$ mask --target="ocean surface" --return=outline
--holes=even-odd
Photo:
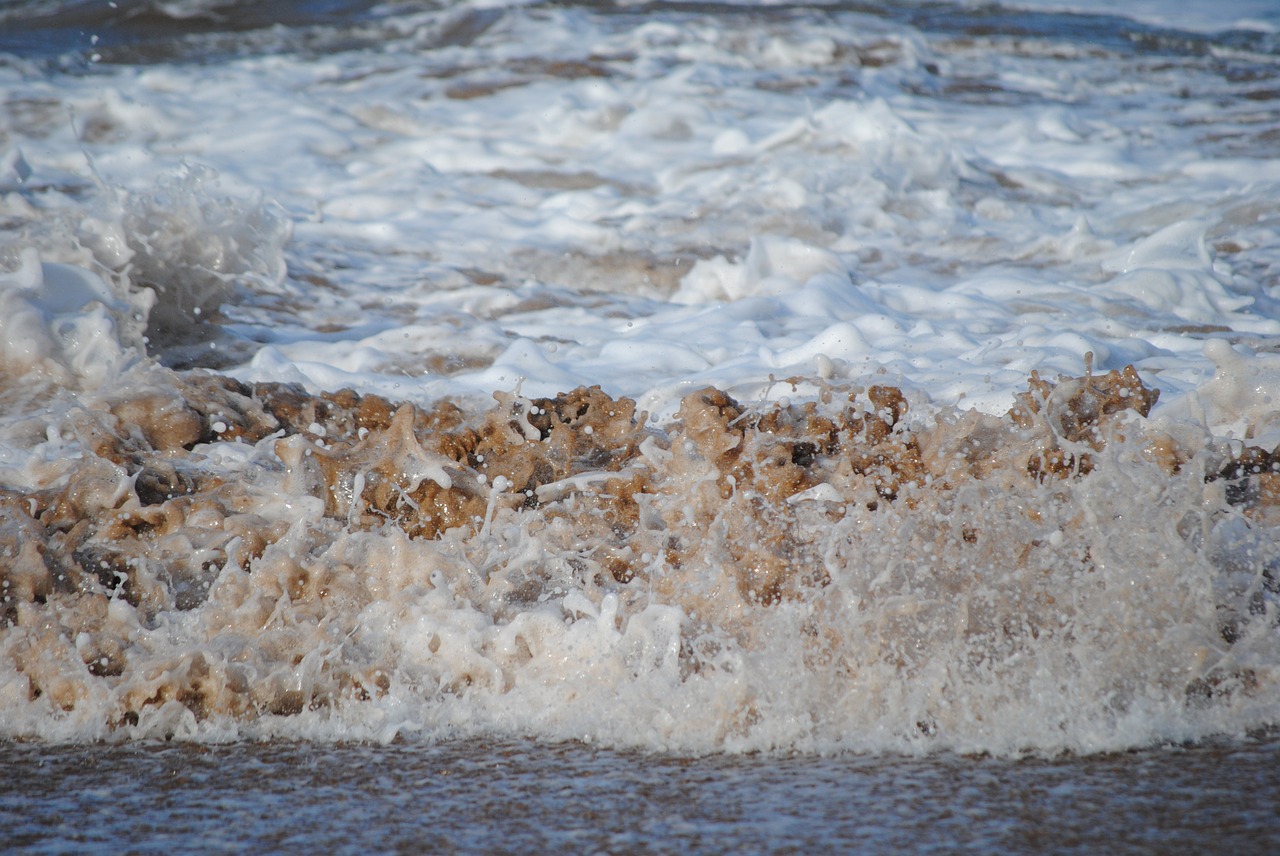
[[[1274,816],[1280,746],[1273,738],[1063,759],[999,759],[943,755],[912,758],[875,755],[761,757],[713,755],[695,758],[584,746],[491,739],[385,746],[277,742],[266,743],[85,746],[11,745],[0,750],[6,769],[22,770],[0,782],[0,810],[8,852],[240,852],[258,848],[276,852],[525,853],[551,850],[588,853],[913,852],[1032,853],[1268,853],[1280,840]]]
[[[263,847],[467,851],[994,850],[1268,852],[1280,843],[1280,264],[1280,15],[1275,3],[925,2],[116,2],[0,2],[0,821],[11,847],[37,852]]]

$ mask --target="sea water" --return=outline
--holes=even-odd
[[[0,305],[0,729],[10,770],[82,755],[141,771],[169,756],[151,740],[201,745],[238,777],[256,765],[331,752],[368,769],[418,751],[475,759],[486,745],[529,755],[536,769],[680,766],[752,776],[884,775],[916,756],[945,803],[972,757],[1054,759],[1087,779],[1095,756],[1184,770],[1230,758],[1251,791],[1280,711],[1280,311],[1278,15],[1248,0],[1203,10],[1146,2],[1121,15],[1093,3],[684,4],[295,4],[283,19],[247,3],[4,4],[0,9]],[[1276,833],[1251,813],[1246,842]]]
[[[1216,743],[1114,755],[1022,760],[954,756],[902,757],[871,755],[766,757],[713,755],[695,758],[587,746],[490,739],[380,746],[295,742],[86,746],[21,745],[5,748],[4,763],[23,774],[0,782],[0,815],[5,819],[6,847],[31,852],[225,852],[256,848],[297,852],[454,852],[525,853],[559,848],[575,852],[1078,852],[1268,853],[1275,846],[1276,743]]]

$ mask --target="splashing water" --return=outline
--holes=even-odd
[[[238,49],[211,31],[170,42],[108,34],[94,70],[6,58],[0,209],[0,737],[57,740],[526,736],[685,751],[1099,752],[1274,727],[1280,707],[1280,429],[1274,197],[1272,57],[1263,29],[1216,36],[1093,17],[990,9],[952,18],[905,3],[881,10],[555,6],[355,12],[344,27],[261,28],[249,15]]]

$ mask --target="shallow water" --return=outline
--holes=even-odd
[[[914,759],[873,756],[809,757],[682,757],[625,752],[574,744],[547,745],[506,739],[385,746],[294,743],[195,745],[137,744],[71,747],[18,744],[0,745],[0,817],[10,852],[167,851],[176,846],[204,853],[260,849],[339,852],[527,852],[555,847],[580,852],[726,852],[915,851],[1034,853],[1146,852],[1257,853],[1273,851],[1280,841],[1274,796],[1280,788],[1280,742],[1263,739],[1058,760],[1006,760],[950,756]]]

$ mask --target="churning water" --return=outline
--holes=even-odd
[[[1280,717],[1280,19],[1268,3],[1216,3],[1213,16],[1149,1],[1120,16],[1096,3],[303,3],[280,18],[264,4],[191,2],[0,3],[0,739],[25,795],[3,797],[25,847],[205,834],[206,810],[252,814],[224,842],[356,847],[431,845],[412,794],[432,803],[440,848],[733,849],[768,839],[778,846],[1154,847],[1176,828],[1210,850],[1273,843],[1274,728]],[[476,837],[509,801],[536,819],[507,838]],[[285,825],[277,807],[287,792],[300,815]]]

